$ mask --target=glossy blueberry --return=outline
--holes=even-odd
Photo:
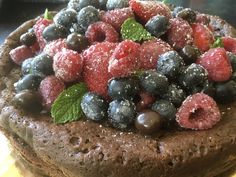
[[[134,121],[136,116],[136,107],[134,103],[132,101],[128,100],[120,99],[121,100],[116,100],[112,101],[109,105],[108,112],[108,119],[112,126],[119,129],[125,129],[129,127]]]
[[[106,6],[107,10],[111,10],[124,8],[129,6],[129,0],[107,0],[107,2]]]
[[[140,83],[143,89],[149,93],[160,96],[161,95],[165,93],[168,89],[169,84],[168,81],[167,76],[166,78],[163,74],[157,73],[158,72],[151,70],[146,71],[142,72],[140,76],[139,77]]]
[[[99,21],[99,13],[97,9],[92,6],[88,6],[83,8],[82,8],[78,14],[77,17],[78,24],[85,30],[87,29],[89,25],[98,21]]]
[[[176,14],[176,17],[179,17],[189,22],[190,23],[194,23],[196,20],[196,14],[194,10],[193,12],[193,10],[189,8],[186,8],[180,11]]]
[[[55,26],[57,25],[53,24],[51,25],[50,25],[44,29],[43,34],[42,34],[44,39],[49,42],[50,41],[55,40],[61,38],[63,38],[67,36],[67,31],[64,27],[60,26]]]
[[[75,23],[77,21],[77,17],[76,19],[77,14],[75,10],[71,9],[66,9],[68,10],[61,11],[55,15],[54,19],[53,19],[56,25],[58,26],[62,26],[66,28],[70,27],[73,24],[71,23]]]
[[[81,52],[88,47],[89,43],[86,37],[80,34],[76,33],[73,33],[69,35],[68,34],[66,42],[68,47],[73,50],[78,51],[79,53]]]
[[[53,58],[46,54],[42,54],[37,56],[36,56],[32,62],[31,65],[32,63],[32,74],[35,74],[40,73],[46,76],[50,75],[54,73],[53,70],[53,66],[52,68],[53,62]]]
[[[133,99],[138,93],[140,89],[139,88],[139,84],[137,80],[133,78],[115,78],[111,80],[110,80],[108,84],[108,93],[109,95],[113,100],[118,99]]]
[[[158,38],[159,37],[164,34],[165,34],[168,29],[170,25],[169,20],[164,16],[163,16],[158,15],[153,17],[146,23],[145,27],[147,30],[148,31],[154,36]]]
[[[72,33],[84,34],[85,31],[84,30],[78,23],[73,23],[69,30],[71,34]]]
[[[178,6],[174,8],[172,12],[172,16],[175,17],[176,17],[177,13],[184,9],[184,7]]]
[[[22,34],[20,37],[20,42],[24,45],[29,46],[33,45],[36,41],[36,36],[34,32],[29,32]]]
[[[197,47],[190,45],[186,45],[185,47],[181,49],[179,53],[182,58],[183,58],[185,63],[187,64],[191,64],[196,62],[196,61],[199,57],[201,53]]]
[[[32,61],[35,59],[33,58],[28,58],[30,59],[26,59],[22,64],[21,67],[21,71],[23,75],[26,75],[31,73],[32,71],[31,72],[32,66]]]
[[[236,100],[236,82],[232,80],[224,83],[217,83],[216,86],[216,99],[218,102],[225,103],[231,102]]]
[[[234,73],[236,70],[236,55],[230,52],[227,52],[228,56],[230,60],[233,71]]]
[[[94,93],[88,92],[83,97],[81,101],[81,108],[87,119],[89,119],[95,121],[101,121],[107,118],[107,114],[108,104],[101,96]]]
[[[173,80],[177,78],[181,72],[182,67],[184,66],[184,62],[183,60],[176,51],[170,51],[161,55],[158,60],[157,65],[157,71],[161,73],[167,77],[168,79]]]

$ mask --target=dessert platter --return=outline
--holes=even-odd
[[[0,49],[0,129],[9,140],[14,149],[24,162],[25,167],[30,170],[37,176],[60,177],[180,177],[214,177],[231,170],[236,166],[236,106],[234,102],[236,98],[236,29],[219,17],[200,13],[189,8],[177,7],[167,3],[154,0],[70,0],[67,7],[58,12],[51,12],[46,10],[44,14],[26,22],[9,35]]]

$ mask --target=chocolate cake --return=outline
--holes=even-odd
[[[36,20],[30,20],[22,25],[9,35],[0,49],[0,107],[1,111],[0,120],[0,130],[4,133],[11,143],[13,147],[21,156],[28,167],[40,176],[61,177],[129,177],[133,176],[138,177],[213,177],[221,174],[235,167],[236,163],[236,108],[234,103],[221,106],[222,120],[215,126],[212,129],[200,131],[178,130],[167,131],[163,130],[156,134],[149,136],[145,136],[135,131],[122,131],[86,120],[82,120],[61,125],[54,124],[50,115],[42,114],[37,115],[29,113],[25,114],[11,105],[11,101],[15,94],[14,83],[20,78],[21,74],[20,68],[11,61],[9,54],[10,50],[18,46],[20,36],[33,26]],[[236,37],[236,30],[226,22],[218,17],[214,16],[209,16],[211,25],[214,29],[215,33],[224,36]]]

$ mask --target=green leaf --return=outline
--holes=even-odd
[[[80,104],[83,96],[87,91],[87,88],[85,84],[84,83],[80,83],[72,86],[62,92],[55,101],[53,105],[52,104],[51,114],[53,118],[54,123],[61,124],[63,123],[75,121],[80,119],[82,116],[83,115]]]
[[[44,19],[52,20],[53,19],[53,15],[49,12],[47,8],[46,7],[44,15]]]
[[[217,37],[215,41],[211,46],[211,48],[219,48],[217,47],[223,48],[224,46],[223,41],[221,37]]]
[[[122,24],[121,29],[121,33],[122,37],[124,40],[127,39],[134,41],[139,41],[137,42],[148,40],[153,39],[153,38],[149,32],[139,23],[133,18],[129,18]]]

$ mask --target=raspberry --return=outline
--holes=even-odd
[[[35,54],[38,54],[40,50],[40,47],[38,42],[36,42],[31,46],[30,47],[31,51]]]
[[[179,50],[183,48],[185,46],[189,44],[191,45],[193,42],[193,32],[191,27],[188,22],[184,20],[181,18],[175,18],[170,20],[171,27],[168,31],[167,33],[168,37],[168,43],[177,50]]]
[[[88,28],[85,35],[88,38],[89,42],[94,44],[98,42],[105,42],[103,41],[110,42],[118,42],[119,38],[119,34],[116,31],[110,24],[103,22],[97,22],[92,24],[88,27]]]
[[[236,39],[231,37],[224,37],[222,38],[224,46],[224,47],[227,51],[231,52],[236,55]]]
[[[221,115],[218,107],[216,103],[212,98],[207,95],[203,93],[198,93],[193,95],[186,98],[182,105],[179,109],[176,115],[176,120],[179,124],[181,127],[189,129],[198,130],[203,130],[212,128],[216,123],[220,121],[221,117]]]
[[[147,92],[142,92],[138,95],[140,96],[140,100],[137,104],[137,108],[138,112],[146,109],[150,107],[155,101],[155,97]]]
[[[117,31],[120,31],[121,26],[125,20],[129,18],[134,17],[134,15],[131,9],[129,8],[125,8],[121,9],[117,9],[109,11],[107,11],[101,16],[101,20],[112,25]]]
[[[41,50],[45,47],[46,43],[46,42],[43,37],[42,34],[45,28],[51,24],[52,23],[54,22],[51,20],[46,19],[42,18],[39,18],[36,23],[33,27],[34,31],[36,36]]]
[[[82,72],[83,64],[83,58],[76,52],[72,50],[66,49],[61,49],[63,50],[59,52],[54,56],[53,61],[53,67],[55,74],[55,76],[61,79],[65,82],[71,82],[75,81],[80,78],[80,73]]]
[[[129,40],[126,40],[119,43],[111,57],[110,57],[108,70],[109,72],[113,77],[117,77],[126,76],[130,74],[136,70],[139,69],[139,54],[140,46],[139,44]]]
[[[200,57],[197,61],[196,63],[202,65],[208,72],[208,76],[209,80],[220,82],[229,80],[232,74],[232,69],[230,61],[224,48],[213,48],[215,49],[211,49]]]
[[[68,48],[66,43],[66,39],[57,39],[59,40],[55,40],[47,44],[44,49],[44,53],[45,53],[52,57],[56,55],[56,53],[57,53],[63,49],[64,48]]]
[[[42,96],[43,104],[48,110],[49,108],[50,110],[51,106],[60,93],[65,89],[65,84],[60,80],[57,77],[53,76],[49,76],[42,80],[40,84],[39,91],[40,95]]]
[[[161,2],[157,1],[148,1],[134,0],[130,0],[129,3],[130,6],[135,13],[140,19],[144,24],[151,18],[154,16],[159,15],[166,16],[169,20],[171,17],[171,12],[168,6]]]
[[[169,44],[165,42],[160,39],[153,39],[155,40],[146,41],[141,45],[140,50],[140,56],[139,61],[140,59],[140,65],[141,69],[155,69],[157,65],[157,61],[160,55],[172,50],[172,49],[169,45]]]
[[[89,90],[105,97],[107,97],[108,93],[107,90],[107,86],[108,82],[112,77],[108,72],[108,67],[109,59],[113,52],[117,44],[113,43],[105,42],[101,43],[98,43],[95,45],[90,46],[88,49],[83,52],[84,62],[84,68],[83,73],[84,81],[85,81],[87,85]]]
[[[204,52],[210,49],[210,47],[214,42],[214,38],[213,33],[208,29],[210,28],[206,28],[208,27],[204,25],[199,23],[194,23],[196,24],[192,24],[193,34],[194,39],[194,43],[200,50],[200,51]]]
[[[10,54],[11,58],[16,64],[20,65],[24,62],[23,61],[29,58],[34,56],[34,55],[29,47],[23,45],[21,46],[20,46],[16,48],[11,50],[9,54]]]

